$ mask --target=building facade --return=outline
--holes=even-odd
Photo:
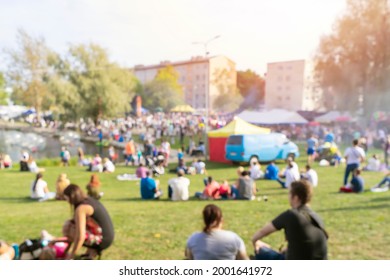
[[[321,93],[315,87],[310,64],[303,60],[296,60],[291,61],[268,63],[267,68],[265,94],[265,105],[266,109],[272,109],[277,108],[295,111],[302,110],[309,111],[319,109],[320,105],[320,97]]]
[[[208,107],[212,112],[214,107],[213,105],[216,98],[220,93],[220,85],[221,81],[215,82],[224,72],[224,77],[223,82],[230,86],[236,87],[237,81],[237,75],[234,62],[225,56],[215,56],[213,57],[194,57],[186,61],[174,62],[164,61],[159,64],[147,66],[139,65],[135,66],[133,70],[136,76],[142,84],[144,84],[154,79],[159,70],[169,65],[173,67],[179,74],[179,83],[183,88],[185,102],[194,108],[204,110]]]

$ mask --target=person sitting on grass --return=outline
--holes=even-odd
[[[234,199],[245,200],[254,200],[257,190],[255,181],[249,176],[249,172],[244,170],[241,174],[241,176],[238,180],[238,184],[237,187],[232,186],[231,191],[232,195]]]
[[[376,154],[374,154],[368,161],[368,163],[364,168],[363,170],[368,171],[380,171],[381,163]]]
[[[239,180],[242,176],[242,172],[246,170],[244,168],[243,166],[239,166],[236,171],[236,173],[238,177],[234,183],[232,184],[232,188],[238,188]]]
[[[351,193],[362,193],[364,190],[364,181],[362,177],[361,176],[361,170],[358,168],[353,171],[353,176],[351,181],[350,184],[347,185],[340,188],[340,192]]]
[[[198,159],[194,161],[193,165],[195,172],[195,174],[200,174],[204,175],[203,174],[207,175],[206,165],[205,162],[200,159]]]
[[[223,180],[220,185],[219,189],[219,193],[222,199],[230,199],[232,197],[231,194],[231,188],[227,180]]]
[[[27,151],[23,151],[21,155],[20,164],[20,171],[25,172],[26,172],[30,171],[28,167],[28,165],[29,155]]]
[[[235,233],[231,231],[223,230],[223,217],[221,209],[217,206],[209,203],[203,210],[203,220],[205,225],[203,231],[192,234],[187,241],[185,252],[186,259],[191,260],[248,260],[248,258],[245,245],[242,239]]]
[[[102,159],[99,154],[96,154],[92,161],[91,162],[87,171],[98,172],[102,172],[103,170]]]
[[[140,188],[141,198],[147,200],[154,199],[158,199],[162,196],[162,192],[160,189],[160,184],[159,180],[154,180],[156,179],[151,178],[151,172],[147,170],[146,175],[148,177],[142,178],[141,179],[140,184]]]
[[[287,159],[287,167],[283,173],[280,177],[285,178],[285,181],[280,180],[282,179],[277,179],[277,181],[281,184],[282,188],[289,188],[291,185],[291,183],[300,179],[300,175],[299,170],[295,162],[294,163],[292,159]]]
[[[12,168],[12,161],[11,157],[7,154],[4,154],[2,158],[2,164],[0,164],[1,166],[1,168]]]
[[[257,160],[253,160],[251,163],[250,171],[250,177],[254,180],[262,179],[264,177],[264,173],[261,169],[261,165],[260,164]]]
[[[54,197],[58,200],[65,200],[63,193],[64,189],[70,184],[70,180],[68,179],[66,174],[65,173],[61,173],[63,174],[60,174],[56,182],[56,197]]]
[[[55,192],[50,192],[47,185],[47,182],[42,179],[43,178],[43,174],[41,173],[37,173],[35,181],[32,182],[31,187],[31,198],[40,202],[53,199],[55,198],[56,194]]]
[[[104,158],[103,161],[103,172],[106,173],[111,173],[115,172],[115,166],[113,162],[108,158]]]
[[[267,167],[265,172],[264,179],[271,180],[276,180],[278,179],[279,169],[277,165],[276,166],[275,161],[271,161],[271,162]]]
[[[146,178],[147,176],[146,174],[149,169],[148,168],[143,165],[145,164],[140,163],[138,169],[137,167],[136,174],[137,178]]]
[[[179,162],[179,164],[176,169],[176,173],[181,169],[186,173],[184,174],[188,174],[189,170],[185,163],[184,159],[181,159]]]
[[[40,173],[45,172],[45,169],[43,168],[38,167],[38,166],[35,160],[32,156],[30,156],[27,163],[28,167],[28,170],[33,173]]]
[[[88,196],[95,198],[97,200],[98,200],[102,197],[104,193],[102,192],[100,192],[101,184],[101,183],[97,174],[92,174],[90,178],[90,180],[86,187]]]
[[[168,197],[173,201],[185,201],[189,199],[189,191],[190,181],[188,178],[184,177],[185,173],[181,168],[177,173],[177,177],[173,178],[168,181]]]
[[[195,197],[196,197],[203,200],[211,200],[220,199],[219,189],[220,187],[217,181],[213,180],[213,179],[210,175],[207,179],[206,177],[203,182],[204,182],[205,187],[203,191],[204,192],[197,192],[195,193]]]
[[[318,183],[318,177],[317,172],[313,169],[311,167],[308,163],[306,166],[306,171],[301,174],[301,178],[309,181],[313,187],[317,187]]]
[[[388,191],[390,186],[390,172],[388,172],[380,183],[371,188],[371,191],[376,192],[381,192]]]
[[[312,195],[312,187],[308,181],[303,180],[292,182],[290,187],[288,196],[291,209],[282,213],[272,221],[256,232],[252,238],[252,242],[255,250],[255,259],[260,260],[323,260],[327,259],[327,243],[328,235],[324,227],[323,221],[314,211],[310,209],[309,205]],[[288,243],[286,249],[281,248],[278,252],[272,249],[271,246],[260,240],[265,237],[281,229],[284,229],[286,239]]]

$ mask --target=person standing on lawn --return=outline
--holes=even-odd
[[[343,187],[346,187],[350,173],[352,173],[353,175],[354,170],[359,168],[360,164],[364,161],[366,156],[364,151],[361,147],[357,146],[359,145],[359,141],[357,139],[353,140],[353,146],[346,149],[344,156],[346,159],[347,166],[346,167],[344,176]]]

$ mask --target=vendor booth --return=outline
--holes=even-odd
[[[208,142],[210,161],[214,162],[231,163],[231,161],[225,160],[225,148],[227,140],[230,135],[237,134],[261,134],[270,133],[270,129],[256,126],[249,123],[240,118],[236,117],[231,122],[222,128],[212,131],[208,132]]]

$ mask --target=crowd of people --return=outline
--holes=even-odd
[[[284,133],[290,138],[307,142],[306,153],[309,159],[302,170],[291,156],[287,158],[285,167],[281,169],[272,161],[264,169],[258,159],[252,159],[247,167],[239,166],[234,181],[224,178],[216,180],[204,161],[196,156],[205,152],[204,142],[195,143],[195,138],[203,139],[205,131],[205,118],[195,115],[158,113],[144,116],[138,118],[130,117],[115,121],[102,121],[98,124],[88,121],[80,121],[80,128],[85,134],[99,137],[100,141],[104,138],[124,143],[123,160],[125,166],[137,166],[134,176],[139,180],[140,200],[156,200],[164,198],[174,201],[186,201],[191,199],[208,200],[255,200],[258,196],[262,180],[274,181],[275,186],[288,190],[288,200],[291,208],[283,212],[263,227],[254,232],[252,239],[253,249],[253,259],[327,259],[327,233],[322,220],[309,206],[313,190],[319,183],[317,172],[313,169],[314,163],[327,149],[332,156],[328,163],[337,166],[345,164],[345,171],[339,191],[347,193],[361,193],[365,190],[363,172],[378,171],[389,167],[390,140],[384,128],[369,128],[363,131],[356,126],[336,125],[332,127],[318,125],[312,126],[277,126],[272,129]],[[62,238],[48,237],[49,242],[39,259],[75,259],[83,246],[86,250],[86,258],[93,259],[100,255],[102,251],[110,247],[114,239],[114,229],[110,216],[100,200],[104,195],[98,173],[116,173],[116,163],[123,161],[114,147],[109,145],[107,157],[97,152],[93,158],[87,158],[81,148],[78,151],[78,165],[85,167],[87,171],[92,172],[84,190],[71,182],[66,173],[59,174],[55,186],[55,191],[51,191],[45,179],[45,169],[38,166],[33,156],[24,150],[20,159],[20,170],[34,173],[35,177],[30,187],[30,198],[42,202],[49,200],[62,200],[68,202],[73,210],[71,218],[64,222]],[[188,259],[250,259],[245,245],[239,234],[223,229],[224,219],[221,209],[213,204],[208,204],[203,210],[204,231],[193,233],[187,240],[184,256]],[[281,229],[285,231],[287,246],[278,250],[273,249],[261,239]],[[184,137],[189,137],[189,146],[180,148],[177,154],[177,165],[170,171],[168,164],[172,154],[171,145],[175,143],[178,136],[180,144],[184,144]],[[0,259],[11,259],[15,257],[16,249],[5,242],[0,241]],[[370,190],[374,192],[389,191],[390,179],[389,172]],[[60,153],[60,162],[64,169],[70,166],[72,156],[66,147],[62,147]],[[192,194],[190,188],[193,183],[191,175],[199,175],[203,177],[203,190]],[[367,150],[379,143],[384,152],[382,165],[380,160],[381,156],[376,154],[367,160]],[[12,161],[9,156],[1,154],[0,159],[0,168],[12,168]],[[215,128],[225,125],[228,119],[211,118],[208,124]],[[334,143],[352,143],[343,154]],[[139,132],[141,144],[135,143],[133,135],[134,131]],[[162,186],[159,177],[168,175],[167,186]],[[193,155],[192,162],[188,165],[183,154]],[[161,142],[160,146],[153,145],[157,139]]]

